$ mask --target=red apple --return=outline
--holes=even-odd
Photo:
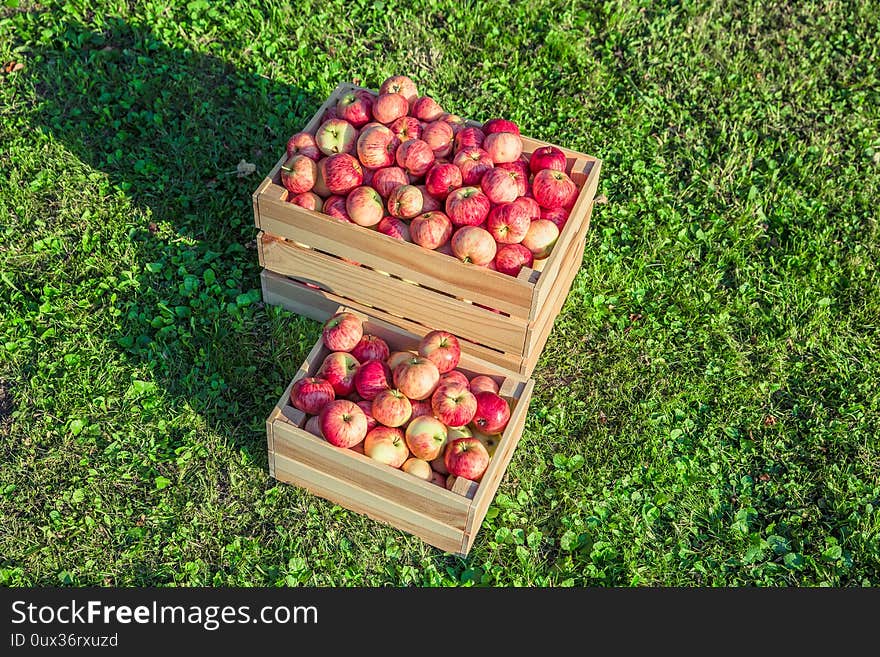
[[[501,433],[507,425],[510,417],[510,408],[507,401],[498,394],[484,389],[475,395],[477,409],[472,421],[475,427],[485,434]]]
[[[423,200],[422,213],[439,211],[443,209],[443,202],[429,194],[425,185],[415,185],[421,191]]]
[[[565,154],[559,149],[554,146],[544,146],[536,149],[532,154],[529,164],[530,171],[535,174],[544,169],[550,169],[565,172],[567,163]]]
[[[337,351],[327,355],[317,373],[316,377],[325,379],[331,384],[337,397],[344,397],[351,394],[354,389],[354,375],[360,364],[356,358],[347,352]]]
[[[418,353],[435,364],[441,375],[452,370],[458,365],[461,355],[461,349],[457,337],[451,333],[441,330],[434,330],[429,332],[419,340]]]
[[[320,196],[310,191],[288,197],[288,202],[290,202],[301,207],[318,212],[321,212],[323,208],[323,201]]]
[[[429,415],[424,415],[413,419],[407,427],[405,433],[405,439],[409,450],[415,457],[430,461],[440,455],[447,442],[447,428],[439,419]]]
[[[403,433],[400,429],[378,425],[367,433],[364,442],[364,454],[369,457],[398,469],[409,457],[409,453]]]
[[[372,415],[372,402],[368,400],[361,400],[354,403],[363,411],[367,421],[367,429],[368,431],[378,425],[378,423]]]
[[[542,259],[549,256],[559,237],[559,230],[553,222],[545,219],[540,219],[531,222],[528,231],[521,244],[531,252],[534,259]]]
[[[560,208],[571,208],[579,192],[577,186],[565,172],[548,169],[544,169],[535,174],[532,184],[533,193],[536,201],[543,208],[549,209]]]
[[[486,220],[491,207],[491,203],[484,193],[476,187],[468,186],[453,190],[448,196],[445,204],[446,214],[454,226],[478,226]]]
[[[412,412],[412,406],[410,401],[400,390],[392,389],[387,389],[379,392],[372,401],[372,415],[378,422],[386,426],[393,427],[398,427],[404,425],[410,419]]]
[[[401,167],[410,175],[419,177],[424,175],[430,169],[434,162],[435,158],[434,154],[430,146],[426,142],[421,139],[411,139],[400,144],[396,152],[396,162]]]
[[[445,112],[440,116],[439,120],[443,121],[449,124],[452,129],[454,134],[457,134],[466,127],[466,122],[461,116]]]
[[[433,99],[427,96],[423,96],[412,102],[410,109],[410,114],[421,121],[426,122],[436,121],[443,113],[442,107]]]
[[[510,171],[517,172],[519,175],[517,179],[518,184],[522,191],[520,195],[524,195],[528,190],[528,182],[531,174],[528,163],[522,156],[520,158],[512,162],[504,162],[496,164],[496,168],[503,169]]]
[[[357,139],[358,131],[351,123],[339,118],[328,120],[321,124],[316,131],[316,143],[321,153],[328,156],[339,153],[353,153]]]
[[[477,375],[469,382],[469,388],[475,395],[483,391],[488,391],[497,394],[499,391],[499,384],[493,379],[487,375]]]
[[[365,400],[371,401],[382,391],[391,387],[392,372],[388,365],[382,361],[378,360],[373,360],[362,364],[356,371],[354,379],[355,388],[360,396]]]
[[[361,408],[353,402],[341,399],[332,401],[322,409],[319,418],[321,432],[327,442],[337,447],[346,448],[352,447],[364,440],[367,433],[367,419]]]
[[[434,473],[430,465],[427,461],[420,459],[410,457],[401,465],[401,470],[418,478],[427,481],[431,481]]]
[[[363,169],[356,158],[346,153],[338,153],[321,160],[318,164],[319,169],[322,173],[327,188],[333,195],[345,195],[363,182]]]
[[[383,198],[387,199],[394,190],[399,186],[408,184],[408,178],[403,169],[395,166],[390,166],[377,170],[373,176],[372,185],[379,193]]]
[[[324,213],[341,221],[352,223],[352,221],[346,209],[346,198],[343,196],[332,195],[325,200],[323,204],[323,211]]]
[[[393,370],[393,384],[411,400],[422,400],[428,398],[438,386],[440,374],[435,364],[429,360],[420,356],[412,356],[401,363]]]
[[[394,134],[398,139],[402,143],[411,139],[417,139],[421,137],[421,124],[416,118],[408,116],[402,116],[393,122],[389,127]]]
[[[359,454],[364,454],[364,441],[361,441],[361,442],[357,444],[350,448],[349,447],[350,450]]]
[[[368,169],[379,169],[393,165],[399,141],[389,128],[376,122],[366,126],[361,132],[356,144],[357,155],[362,165]]]
[[[298,194],[310,191],[313,187],[317,176],[317,166],[314,160],[302,154],[297,154],[288,158],[281,168],[280,173],[281,181],[284,187],[293,194]]]
[[[411,420],[423,416],[433,416],[433,412],[430,400],[426,399],[427,400],[417,400],[411,401],[412,407],[412,411]]]
[[[497,271],[514,277],[518,276],[523,267],[532,267],[533,263],[533,255],[526,247],[521,244],[504,244],[497,251],[494,262]]]
[[[415,217],[410,224],[410,233],[413,242],[427,249],[435,249],[448,241],[452,233],[452,224],[448,217],[442,212],[426,212]]]
[[[355,128],[359,128],[371,121],[373,117],[372,110],[372,101],[370,96],[353,92],[347,92],[339,100],[336,107],[338,116],[352,124]]]
[[[418,99],[417,87],[411,78],[401,75],[396,75],[388,78],[380,85],[379,94],[392,93],[398,93],[404,96],[410,105]]]
[[[483,145],[484,150],[488,153],[495,164],[509,162],[513,162],[520,158],[523,146],[521,138],[516,134],[509,132],[495,132],[487,135]]]
[[[504,132],[520,135],[520,130],[516,123],[502,118],[494,118],[484,123],[482,127],[483,132],[487,135]]]
[[[311,191],[325,199],[331,195],[331,193],[327,187],[324,177],[324,167],[321,166],[321,160],[319,160],[317,166],[317,173],[314,185]]]
[[[358,360],[360,364],[373,360],[385,361],[389,357],[390,351],[389,347],[386,341],[380,337],[370,334],[364,334],[357,344],[351,350],[351,355]]]
[[[336,109],[336,105],[332,105],[326,109],[322,115],[321,119],[321,123],[327,122],[327,121],[339,118]]]
[[[486,228],[499,244],[515,244],[521,242],[528,232],[531,222],[522,206],[512,203],[504,203],[493,208],[486,221]]]
[[[432,408],[435,417],[448,426],[458,427],[467,425],[474,418],[477,408],[477,403],[474,395],[467,386],[456,383],[452,383],[438,387],[431,396]]]
[[[485,138],[485,134],[480,128],[472,127],[465,127],[456,134],[454,142],[454,149],[456,153],[466,148],[481,148]]]
[[[480,184],[481,189],[490,201],[495,204],[510,203],[520,196],[520,186],[516,177],[518,173],[498,168],[493,168],[485,173]]]
[[[304,155],[315,161],[320,159],[321,153],[318,147],[314,136],[307,132],[299,132],[290,137],[286,146],[286,152],[288,157],[298,154]]]
[[[308,419],[303,427],[305,431],[320,438],[323,438],[320,425],[320,415],[311,415]]]
[[[391,193],[388,198],[387,205],[388,211],[391,216],[407,219],[414,217],[422,212],[424,197],[421,191],[416,187],[408,184],[396,187]]]
[[[439,382],[440,386],[453,383],[469,386],[469,382],[467,377],[461,370],[454,369],[443,373],[442,372]]]
[[[394,351],[389,356],[386,362],[392,373],[396,368],[399,365],[410,358],[417,355],[413,352],[409,351]]]
[[[446,468],[444,459],[445,445],[444,448],[439,455],[429,462],[435,473],[443,482],[441,485],[445,485],[446,476],[449,474]]]
[[[487,265],[495,258],[497,246],[495,240],[489,232],[477,226],[463,226],[454,233],[451,240],[451,247],[454,255],[463,262],[478,265]]]
[[[541,218],[541,208],[533,198],[521,196],[513,201],[514,204],[520,206],[526,214],[530,221]]]
[[[443,121],[438,120],[427,124],[422,131],[420,138],[427,143],[434,153],[435,158],[447,157],[452,151],[454,138],[454,134],[450,125]]]
[[[325,379],[314,377],[304,377],[296,381],[291,388],[290,401],[292,405],[305,413],[312,414],[318,414],[324,406],[335,399],[335,393],[332,385]]]
[[[363,325],[361,319],[355,314],[348,312],[340,312],[326,320],[322,328],[322,340],[324,345],[332,351],[343,351],[348,352],[357,345],[363,336]]]
[[[462,179],[461,170],[455,165],[451,163],[435,164],[426,175],[425,186],[429,194],[434,197],[443,200],[455,189],[462,186]]]
[[[384,93],[379,95],[373,106],[372,110],[374,119],[383,124],[390,124],[401,117],[406,116],[409,110],[409,103],[405,97],[398,93]]]
[[[445,488],[445,484],[446,478],[442,473],[437,472],[433,465],[437,459],[431,462],[432,469],[432,473],[430,483]]]
[[[484,149],[477,147],[467,147],[458,151],[453,159],[453,163],[461,169],[463,184],[467,186],[471,186],[478,185],[486,172],[494,168],[494,163],[490,155]]]
[[[385,209],[382,198],[376,190],[367,186],[361,186],[351,190],[346,199],[346,211],[353,222],[361,226],[369,227],[378,224],[383,218]]]
[[[412,242],[409,226],[402,220],[396,217],[390,216],[384,216],[376,227],[377,231],[395,239],[408,242]]]
[[[540,208],[540,219],[548,220],[555,224],[560,231],[561,232],[569,217],[569,210],[561,207],[552,209]]]
[[[475,437],[459,438],[450,442],[445,452],[445,465],[450,474],[457,477],[462,477],[475,481],[479,481],[486,469],[490,459],[488,452],[481,442]]]

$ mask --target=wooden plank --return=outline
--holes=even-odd
[[[445,489],[379,462],[351,450],[338,448],[307,432],[276,421],[273,427],[275,456],[283,456],[370,491],[384,498],[397,500],[416,511],[450,526],[463,529],[467,514],[469,502]]]
[[[436,322],[442,321],[445,329],[466,339],[483,342],[500,350],[519,354],[523,353],[527,328],[525,320],[501,315],[477,308],[453,298],[435,293],[363,267],[344,267],[339,259],[264,235],[261,264],[272,271],[318,285],[328,291],[341,296],[351,298],[426,325],[441,328]]]
[[[415,282],[428,288],[473,301],[521,318],[528,317],[533,302],[534,284],[495,271],[463,263],[448,255],[395,239],[378,232],[349,223],[335,220],[327,216],[281,200],[268,198],[265,193],[259,199],[260,228],[270,234],[309,246]]]
[[[338,478],[279,454],[276,458],[276,478],[280,481],[297,485],[317,495],[354,512],[362,514],[416,536],[433,546],[448,552],[458,553],[462,545],[463,531],[443,524],[435,519],[408,508],[396,499],[388,499]]]
[[[267,442],[267,456],[269,477],[275,477],[275,461],[274,444],[273,421],[271,415],[270,418],[266,420]]]

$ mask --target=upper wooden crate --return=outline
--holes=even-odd
[[[269,271],[309,285],[310,295],[325,297],[329,308],[341,303],[372,314],[381,311],[384,320],[396,318],[425,327],[425,332],[441,327],[482,348],[481,356],[516,372],[530,376],[581,263],[601,166],[600,159],[557,146],[567,156],[567,171],[581,191],[551,255],[514,277],[462,262],[453,257],[389,237],[374,230],[336,220],[287,202],[288,192],[280,183],[280,169],[287,156],[281,158],[253,195],[255,225],[263,231],[259,239],[261,265]],[[340,84],[303,130],[314,133],[325,110],[356,85]],[[522,136],[525,154],[549,143]],[[323,319],[323,313],[312,313],[316,319]]]

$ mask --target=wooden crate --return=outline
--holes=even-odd
[[[479,483],[459,477],[451,491],[403,472],[351,450],[338,448],[304,430],[306,415],[289,404],[290,390],[296,380],[315,373],[329,352],[319,339],[266,421],[270,475],[283,482],[294,484],[344,507],[417,536],[435,547],[462,556],[469,552],[490,504],[499,486],[522,433],[534,382],[520,375],[477,358],[465,347],[458,367],[470,376],[483,373],[492,376],[500,386],[500,392],[511,404],[511,417],[486,471]],[[333,313],[348,309],[363,317],[365,332],[380,336],[395,350],[411,350],[416,348],[419,337],[397,326],[343,307],[335,307]]]
[[[442,327],[481,348],[481,357],[530,377],[581,263],[602,161],[597,158],[560,147],[567,157],[567,170],[581,191],[551,255],[513,277],[460,262],[453,257],[391,238],[374,230],[334,220],[287,202],[287,191],[280,183],[280,169],[286,157],[281,158],[253,195],[255,225],[262,230],[259,239],[260,264],[270,272],[315,286],[293,295],[294,287],[285,286],[275,277],[264,275],[264,299],[323,321],[328,316],[320,308],[334,308],[341,303],[372,314],[379,310],[383,319],[409,326],[420,324],[423,332]],[[326,109],[355,86],[344,84],[339,86],[303,130],[315,132]],[[529,153],[548,143],[523,137],[524,151]]]

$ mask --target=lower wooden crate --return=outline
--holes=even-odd
[[[291,381],[266,421],[270,475],[280,481],[300,486],[318,496],[419,537],[430,545],[461,556],[467,555],[504,475],[523,431],[534,382],[516,373],[478,358],[465,344],[459,368],[469,376],[485,374],[493,377],[500,386],[500,393],[511,405],[511,417],[487,469],[479,483],[459,478],[451,491],[420,479],[348,449],[337,448],[302,429],[308,417],[289,403],[290,390],[296,380],[315,373],[329,352],[319,340]],[[420,336],[395,325],[364,314],[350,307],[336,305],[331,313],[347,310],[360,315],[364,321],[365,332],[380,336],[395,350],[411,350],[416,348]]]

